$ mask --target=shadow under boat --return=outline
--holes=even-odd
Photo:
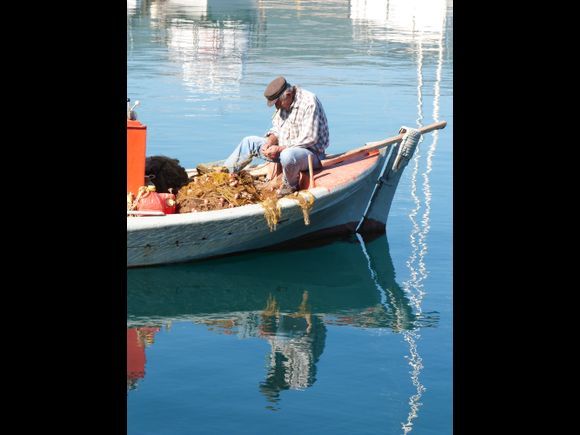
[[[265,380],[258,387],[273,408],[282,390],[305,389],[316,381],[316,365],[324,350],[329,325],[368,328],[387,328],[396,333],[406,330],[437,326],[438,313],[415,314],[404,292],[397,283],[386,236],[382,235],[361,245],[357,238],[326,239],[327,244],[310,248],[251,253],[206,261],[127,270],[128,290],[127,308],[128,389],[135,389],[137,381],[145,376],[145,348],[153,344],[155,333],[175,322],[193,322],[219,334],[236,335],[241,338],[259,338],[269,342],[271,349]]]
[[[356,237],[325,239],[324,245],[303,245],[289,249],[266,252],[253,252],[206,261],[127,270],[128,312],[128,325],[147,325],[180,320],[194,320],[200,317],[222,317],[241,312],[263,312],[270,294],[275,298],[281,311],[294,310],[301,302],[303,291],[307,289],[312,313],[330,321],[341,319],[339,323],[353,326],[404,329],[430,326],[434,319],[427,312],[417,319],[404,292],[397,282],[386,236],[382,235],[365,243],[371,261],[370,265],[361,251],[361,247]],[[373,268],[379,284],[387,293],[387,302],[381,305],[381,296],[368,268]],[[354,315],[351,324],[343,316]]]

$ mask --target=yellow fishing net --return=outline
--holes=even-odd
[[[268,183],[261,177],[254,178],[248,171],[241,171],[237,173],[217,172],[217,171],[194,176],[188,184],[180,188],[176,196],[177,208],[179,213],[197,212],[230,208],[251,204],[260,203],[264,210],[264,215],[271,232],[275,230],[281,216],[281,212],[276,192],[268,187]],[[286,198],[297,200],[303,212],[305,225],[309,225],[309,211],[314,203],[314,197],[308,190],[287,195]]]

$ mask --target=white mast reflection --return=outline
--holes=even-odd
[[[421,313],[420,301],[416,296],[415,291],[422,295],[423,291],[419,284],[420,280],[415,264],[417,260],[417,254],[419,247],[416,237],[420,231],[420,227],[415,219],[421,207],[420,199],[417,194],[417,177],[421,155],[421,149],[420,145],[423,139],[421,138],[416,150],[413,162],[414,164],[411,179],[411,194],[416,207],[408,214],[413,226],[410,235],[410,242],[412,249],[410,256],[406,263],[410,273],[410,279],[403,283],[403,290],[408,293],[411,304],[417,314]],[[402,424],[403,432],[408,434],[412,429],[412,420],[418,417],[418,411],[420,404],[419,400],[426,389],[420,381],[419,376],[420,372],[423,367],[422,360],[417,348],[417,342],[420,337],[418,328],[414,330],[407,330],[403,332],[404,340],[408,343],[410,357],[405,355],[411,368],[411,381],[417,392],[409,398],[410,408],[406,423]],[[419,32],[417,54],[417,89],[418,101],[417,108],[418,112],[417,125],[420,129],[423,125],[423,112],[422,108],[423,102],[422,96],[423,78],[422,70],[423,66],[423,56],[422,33]]]
[[[438,138],[438,132],[435,132],[427,153],[426,170],[421,174],[423,179],[422,190],[424,197],[424,207],[420,229],[415,220],[421,205],[419,199],[415,194],[417,190],[417,176],[419,164],[420,154],[415,155],[415,163],[412,178],[412,191],[416,206],[409,216],[413,225],[413,229],[410,236],[412,252],[407,264],[411,274],[410,278],[402,287],[409,292],[410,302],[419,318],[422,313],[422,301],[425,294],[424,283],[428,275],[428,270],[425,263],[425,256],[428,250],[427,237],[430,228],[431,196],[429,175],[432,169],[432,162]],[[416,389],[416,393],[410,397],[409,402],[410,408],[407,421],[401,425],[405,434],[411,432],[413,425],[413,420],[418,417],[418,411],[421,404],[420,399],[426,390],[419,378],[420,372],[423,367],[422,359],[417,350],[417,342],[420,337],[420,328],[410,331],[404,331],[403,335],[409,346],[410,357],[408,357],[411,368],[411,378],[413,385]],[[443,14],[440,26],[438,42],[438,63],[434,88],[433,113],[434,122],[439,121],[439,105],[440,87],[443,56],[443,38],[445,26],[445,14]],[[417,124],[421,128],[423,119],[422,108],[422,95],[421,88],[423,83],[422,74],[423,49],[422,42],[422,32],[419,36],[418,63],[418,115]]]
[[[367,266],[371,274],[371,278],[379,292],[381,305],[388,311],[389,310],[388,303],[388,299],[395,302],[396,298],[392,291],[389,287],[383,288],[379,282],[377,274],[373,268],[371,263],[371,259],[367,251],[363,237],[357,232],[355,234],[359,241],[363,253],[367,260]],[[404,329],[405,322],[405,318],[398,304],[394,303],[393,304],[394,323],[389,327],[398,332]]]
[[[435,85],[433,118],[435,122],[439,120],[439,98],[443,53],[443,44],[447,7],[447,0],[351,0],[350,17],[354,25],[355,38],[372,41],[394,42],[413,47],[417,55],[417,127],[423,127],[423,74],[424,56],[438,50],[438,62]],[[414,206],[409,215],[412,227],[409,237],[411,252],[406,263],[410,276],[402,286],[418,319],[422,313],[422,301],[425,294],[424,283],[429,273],[424,259],[428,250],[427,237],[430,227],[431,193],[429,176],[439,134],[435,132],[426,155],[426,169],[421,173],[422,185],[418,181],[420,168],[424,159],[421,152],[421,140],[415,152],[411,174],[411,195]],[[403,330],[402,334],[409,347],[408,363],[411,369],[410,373],[415,392],[409,399],[410,408],[406,421],[401,423],[404,434],[411,432],[421,404],[420,400],[426,389],[421,382],[419,376],[423,367],[422,360],[417,347],[420,329],[416,323],[416,328]],[[385,290],[377,286],[381,296],[381,303],[387,297]],[[418,218],[422,209],[420,223]],[[364,246],[359,236],[364,253]]]

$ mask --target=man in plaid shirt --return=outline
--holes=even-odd
[[[253,157],[259,157],[272,162],[281,163],[283,171],[283,184],[278,193],[282,196],[298,190],[300,171],[308,170],[308,156],[312,155],[314,168],[321,168],[321,161],[325,156],[325,151],[329,144],[329,131],[326,117],[323,107],[315,94],[299,87],[290,85],[283,76],[279,76],[268,85],[264,93],[268,106],[275,105],[276,111],[272,119],[272,126],[264,137],[250,136],[244,138],[225,162],[224,166],[231,172],[238,172],[250,162]]]

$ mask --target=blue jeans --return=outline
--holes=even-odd
[[[239,172],[240,168],[240,164],[246,161],[251,157],[259,157],[264,160],[282,164],[284,183],[293,188],[298,189],[300,172],[308,169],[308,155],[313,155],[313,169],[321,167],[320,157],[317,154],[308,149],[297,147],[287,148],[280,153],[279,159],[271,160],[260,154],[260,149],[266,142],[266,138],[257,136],[246,136],[238,145],[224,163],[230,172]]]

